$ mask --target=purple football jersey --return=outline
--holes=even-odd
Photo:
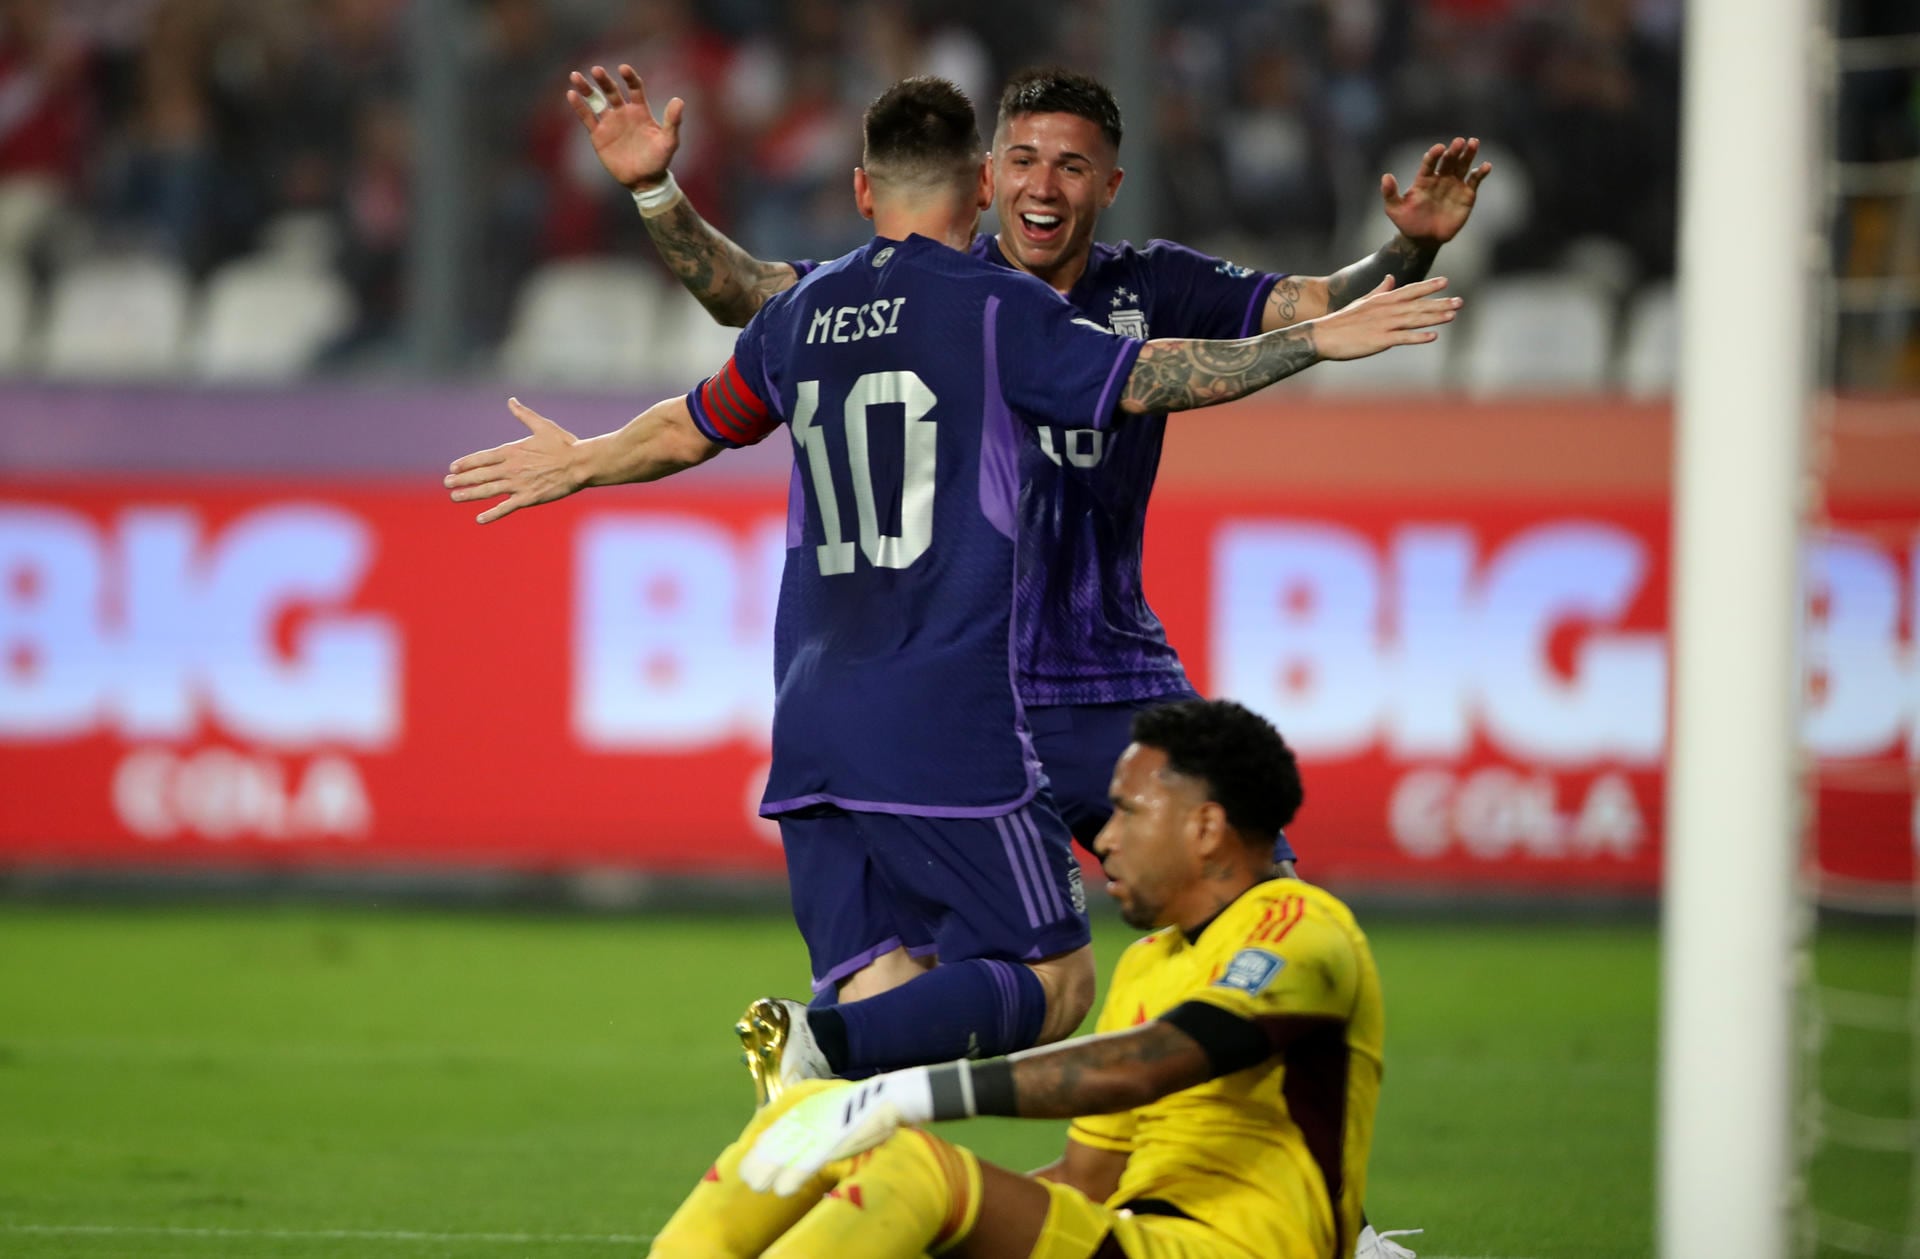
[[[903,242],[876,238],[860,250],[811,271],[800,284],[772,298],[740,335],[730,363],[687,396],[694,421],[711,440],[730,446],[756,441],[784,423],[794,444],[786,550],[775,628],[776,691],[771,771],[761,813],[772,816],[818,805],[929,816],[992,816],[1018,809],[1034,795],[1040,776],[1019,694],[1015,615],[1024,451],[1034,441],[1024,429],[1046,424],[1105,433],[1141,343],[1090,323],[1039,280],[915,236]]]
[[[1138,416],[1111,430],[1046,426],[1022,450],[1023,495],[1018,619],[1022,698],[1031,705],[1110,703],[1181,693],[1191,689],[1183,668],[1143,590],[1142,553],[1147,504],[1159,466],[1166,416]],[[1066,298],[1086,317],[1131,338],[1237,339],[1258,334],[1264,302],[1281,275],[1257,272],[1159,239],[1144,247],[1095,243],[1086,271]],[[972,248],[973,256],[1008,266],[994,236],[980,235]]]

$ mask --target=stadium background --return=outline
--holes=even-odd
[[[846,199],[863,101],[901,73],[946,73],[989,109],[1007,70],[1053,58],[1107,75],[1128,111],[1127,182],[1101,236],[1169,236],[1251,266],[1321,274],[1379,245],[1378,172],[1407,177],[1427,141],[1478,133],[1497,167],[1470,225],[1439,261],[1470,306],[1439,346],[1315,369],[1259,398],[1175,423],[1148,528],[1148,591],[1201,686],[1269,712],[1302,753],[1311,801],[1294,836],[1306,867],[1373,914],[1397,1024],[1376,1174],[1385,1223],[1428,1223],[1439,1254],[1639,1254],[1648,1248],[1654,981],[1650,913],[1659,881],[1664,754],[1679,0],[1418,0],[1017,4],[369,0],[9,0],[0,7],[0,892],[0,1204],[0,1253],[325,1253],[577,1249],[645,1235],[735,1116],[724,1029],[736,1005],[797,980],[800,953],[779,920],[778,844],[751,812],[766,763],[770,614],[789,456],[773,442],[655,487],[600,492],[481,531],[437,484],[451,457],[514,436],[508,391],[580,432],[608,429],[723,361],[730,337],[672,285],[558,96],[568,68],[629,59],[656,95],[690,102],[676,175],[706,215],[762,257],[831,257],[862,238]],[[1918,1235],[1910,985],[1920,712],[1920,177],[1920,79],[1907,64],[1836,77],[1825,366],[1807,567],[1808,888],[1828,907],[1813,966],[1889,1003],[1875,1030],[1809,1037],[1808,1095],[1889,1125],[1807,1145],[1809,1195],[1866,1254]],[[442,918],[419,905],[444,901],[629,910],[611,919]],[[1911,6],[1847,2],[1832,10],[1843,35],[1913,34]],[[349,1155],[385,1169],[386,1189],[334,1189]],[[459,1105],[539,1076],[543,1103]],[[678,1089],[667,1153],[634,1149]],[[470,1173],[437,1201],[456,1132]],[[722,911],[699,921],[664,915],[698,899]]]

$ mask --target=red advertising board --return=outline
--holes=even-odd
[[[637,867],[682,871],[777,870],[777,836],[753,815],[768,753],[772,600],[784,544],[784,502],[771,486],[596,493],[487,526],[414,484],[319,492],[289,481],[193,486],[147,482],[0,486],[0,864],[205,862]],[[1201,689],[1241,699],[1271,715],[1301,754],[1309,795],[1294,840],[1317,875],[1353,885],[1464,884],[1636,890],[1658,876],[1666,736],[1668,520],[1657,498],[1566,504],[1436,492],[1428,498],[1205,496],[1175,485],[1156,502],[1149,531],[1149,591]],[[1860,504],[1850,525],[1809,541],[1807,744],[1820,760],[1820,861],[1833,872],[1874,881],[1911,878],[1916,824],[1909,769],[1920,739],[1918,504]]]

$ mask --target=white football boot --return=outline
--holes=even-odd
[[[764,998],[753,1001],[734,1028],[745,1052],[743,1056],[755,1088],[757,1106],[764,1106],[773,1100],[789,1085],[802,1080],[831,1077],[832,1071],[809,1027],[806,1005],[796,1000],[779,998]]]

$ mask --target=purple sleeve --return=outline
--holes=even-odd
[[[779,427],[778,403],[767,376],[763,356],[762,321],[758,314],[737,337],[734,352],[724,366],[685,395],[694,424],[710,440],[723,446],[740,447],[757,443]]]
[[[1109,428],[1143,342],[1120,336],[1084,318],[1065,299],[1039,281],[1025,276],[1007,286],[998,302],[995,342],[1002,391],[1012,410],[1032,425]]]
[[[796,280],[803,279],[812,271],[818,267],[819,263],[814,260],[787,260],[786,264],[794,269],[796,276]]]
[[[1154,278],[1155,307],[1147,316],[1154,336],[1203,339],[1239,339],[1259,334],[1264,303],[1282,274],[1261,272],[1193,250],[1174,242],[1154,239],[1142,253]]]

